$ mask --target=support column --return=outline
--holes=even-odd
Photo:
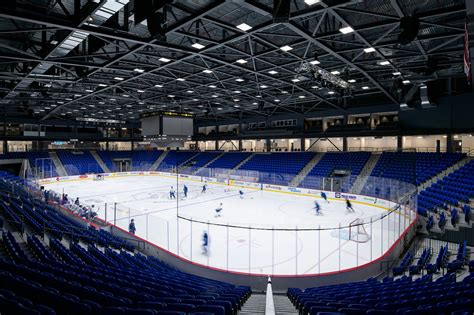
[[[8,153],[8,142],[9,141],[5,140],[3,142],[3,153],[6,154]]]
[[[302,152],[306,151],[305,144],[306,137],[305,139],[304,137],[300,139],[301,142],[300,147]]]
[[[219,147],[219,145],[218,140],[215,140],[215,150],[217,151]]]
[[[465,1],[466,11],[466,18],[468,22],[468,33],[471,34],[474,32],[474,1]],[[474,47],[470,47],[470,55],[471,61],[470,59],[471,64],[474,64]],[[472,70],[471,68],[471,72],[472,74]]]
[[[446,148],[446,152],[448,153],[452,153],[454,150],[454,143],[453,136],[452,134],[448,134],[447,137]]]
[[[271,143],[270,139],[266,139],[265,142],[266,151],[269,152],[271,151]]]
[[[243,147],[242,139],[239,139],[238,142],[238,150],[241,151],[242,151]]]
[[[343,142],[343,150],[344,152],[348,151],[348,146],[347,137],[344,137],[342,138]]]
[[[403,149],[403,137],[399,135],[397,137],[397,151],[402,151]]]

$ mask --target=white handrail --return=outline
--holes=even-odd
[[[267,287],[266,294],[266,298],[265,315],[275,315],[275,311],[273,295],[272,288],[271,279],[272,278],[268,277]]]

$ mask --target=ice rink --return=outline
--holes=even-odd
[[[203,183],[195,181],[159,176],[128,176],[124,177],[109,177],[102,181],[82,180],[64,181],[45,185],[47,189],[66,194],[71,198],[79,197],[81,203],[94,204],[100,218],[126,229],[131,218],[136,220],[137,235],[192,262],[230,271],[256,274],[295,275],[327,273],[360,266],[378,258],[386,252],[409,225],[412,220],[408,214],[395,211],[389,214],[388,207],[372,204],[352,202],[355,212],[347,212],[344,200],[331,199],[327,204],[322,198],[216,184],[209,184],[206,193],[201,192]],[[368,240],[359,235],[364,242],[349,241],[349,223],[357,218],[364,219],[363,227],[369,236]],[[209,254],[205,255],[202,248],[202,233],[208,231],[210,239]],[[177,191],[178,200],[170,200],[169,193],[171,186]],[[322,214],[317,216],[313,205],[316,199],[320,205]],[[215,210],[222,203],[221,217],[215,217]],[[183,197],[183,184],[189,188],[188,197]],[[239,189],[244,192],[243,199],[239,195]],[[358,229],[353,228],[353,237]]]

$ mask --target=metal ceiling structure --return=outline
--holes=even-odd
[[[400,99],[394,90],[394,82],[405,82],[406,86],[444,78],[463,76],[464,27],[466,12],[464,0],[323,0],[311,5],[302,0],[291,0],[287,19],[276,24],[273,15],[273,0],[166,0],[157,10],[162,31],[151,34],[146,22],[135,23],[138,0],[3,0],[0,7],[0,109],[5,116],[29,116],[44,120],[52,118],[71,119],[97,118],[136,121],[143,112],[161,110],[171,110],[192,113],[199,119],[240,119],[248,117],[265,117],[288,113],[306,113],[337,108],[341,110],[371,102],[400,104]],[[319,67],[351,83],[351,93],[341,94],[330,86],[322,87],[307,77],[298,75],[295,69],[303,62],[318,62]],[[416,15],[420,23],[418,36],[408,44],[399,44],[400,18]]]

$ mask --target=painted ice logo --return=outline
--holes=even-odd
[[[335,194],[335,198],[341,198],[341,193],[340,192],[336,192]]]

